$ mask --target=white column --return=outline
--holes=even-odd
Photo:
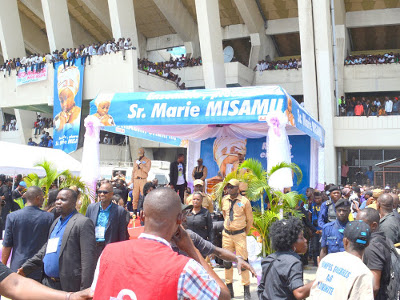
[[[198,31],[197,25],[188,11],[184,5],[183,5],[181,0],[153,0],[154,2],[170,24],[179,35],[185,43],[186,53],[195,57],[198,57],[200,54],[200,49]]]
[[[224,61],[222,46],[222,39],[218,0],[195,0],[200,43],[203,67],[203,73],[205,82],[205,86],[207,89],[218,88],[222,88],[226,87]]]
[[[325,147],[324,151],[325,155],[325,182],[332,183],[336,182],[337,176],[337,171],[336,156],[334,144],[333,115],[335,111],[334,80],[334,74],[332,40],[332,30],[330,9],[330,5],[329,1],[313,1],[314,30],[315,40],[315,50],[317,75],[318,93],[319,112],[320,122],[325,130]],[[305,62],[301,64],[304,66]]]
[[[17,4],[17,0],[0,0],[0,39],[2,50],[2,54],[5,60],[11,59],[17,57],[22,57],[26,55],[19,13]]]
[[[131,0],[108,0],[108,4],[109,8],[111,24],[113,36],[116,39],[123,37],[126,38],[131,38],[134,47],[138,47],[139,43],[138,34],[137,32],[135,15],[133,1]]]
[[[33,137],[32,134],[33,123],[36,121],[37,117],[36,113],[32,111],[17,109],[15,109],[15,115],[17,123],[17,126],[20,138],[20,143],[23,144],[27,144],[28,140]]]
[[[43,12],[50,49],[51,52],[57,49],[73,47],[74,44],[73,41],[70,20],[67,3],[67,0],[41,0],[42,4]]]
[[[317,88],[317,84],[315,64],[315,55],[314,32],[312,8],[311,2],[308,0],[298,0],[299,29],[300,33],[301,56],[302,64],[303,91],[304,103],[306,109],[314,118],[318,119],[318,109]]]
[[[277,52],[273,43],[271,37],[267,36],[266,33],[263,19],[255,1],[243,0],[234,0],[240,14],[245,23],[248,30],[250,34],[251,44],[251,50],[249,62],[249,66],[252,70],[254,68],[259,60],[263,60],[268,54],[272,60],[276,56]]]

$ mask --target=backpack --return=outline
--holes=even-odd
[[[400,256],[397,251],[393,244],[389,246],[388,243],[382,243],[384,244],[386,248],[390,250],[391,259],[390,274],[390,279],[389,283],[387,287],[387,291],[388,299],[393,300],[399,300],[400,298]]]

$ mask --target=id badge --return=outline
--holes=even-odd
[[[104,239],[105,233],[105,227],[101,226],[96,226],[95,229],[95,235],[96,239]]]
[[[56,238],[53,238],[49,239],[47,245],[46,250],[46,254],[58,252],[57,251],[59,241],[59,237]]]

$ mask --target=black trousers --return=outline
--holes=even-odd
[[[347,184],[347,177],[345,177],[341,176],[341,185],[343,186]]]
[[[182,184],[184,185],[175,185],[174,190],[175,188],[175,191],[179,193],[179,197],[180,197],[182,203],[184,203],[184,193],[186,188],[186,184]]]

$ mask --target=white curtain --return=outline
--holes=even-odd
[[[82,156],[82,167],[80,175],[82,179],[88,186],[90,190],[91,194],[91,200],[93,203],[95,199],[94,197],[96,189],[97,180],[99,179],[100,169],[99,163],[100,159],[99,141],[101,124],[99,119],[92,115],[90,115],[85,118],[84,123],[86,130],[85,134],[83,151]]]
[[[269,126],[267,143],[268,147],[267,160],[267,170],[270,171],[273,167],[282,162],[291,163],[290,145],[287,133],[285,128],[288,120],[286,114],[279,112],[269,113],[267,117],[267,122]],[[269,180],[269,185],[275,189],[280,190],[293,186],[292,171],[288,168],[283,168],[273,173]]]

